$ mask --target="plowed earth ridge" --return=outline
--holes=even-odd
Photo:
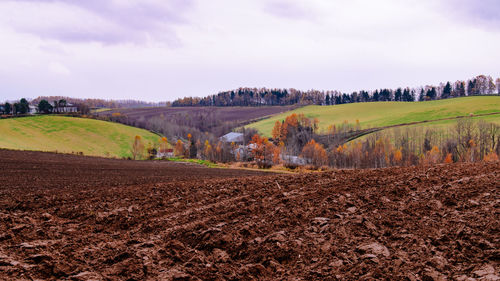
[[[38,153],[0,151],[0,156],[7,161],[0,164],[0,279],[13,280],[49,279],[76,280],[495,280],[499,278],[500,248],[500,163],[459,164],[367,170],[343,170],[309,174],[281,175],[235,170],[223,170],[169,163],[139,162]]]

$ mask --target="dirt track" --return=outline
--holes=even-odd
[[[144,163],[47,154],[0,151],[0,279],[139,280],[239,280],[243,279],[334,280],[464,280],[468,277],[485,280],[499,279],[500,249],[500,167],[499,163],[461,164],[430,167],[353,171],[342,171],[303,175],[274,175],[228,170],[216,170],[166,163]]]

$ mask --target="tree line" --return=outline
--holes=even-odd
[[[1,103],[0,106],[0,113],[3,115],[22,115],[26,114],[30,112],[30,104],[24,97],[17,102],[12,103],[14,104],[7,102],[2,105]]]
[[[94,99],[90,98],[84,99],[67,97],[63,96],[40,96],[32,100],[32,104],[38,104],[41,100],[54,101],[64,100],[68,103],[75,104],[84,104],[91,108],[131,108],[150,107],[154,107],[167,106],[170,104],[167,102],[159,102],[157,103],[153,102],[149,102],[134,100],[116,100]]]
[[[39,100],[38,102],[34,101],[29,102],[26,98],[22,98],[17,102],[12,103],[6,102],[4,104],[0,104],[0,114],[5,115],[17,116],[22,115],[38,113],[38,114],[65,113],[69,111],[65,110],[70,104],[64,99],[55,100],[51,103],[44,99]],[[86,103],[73,104],[72,107],[75,107],[77,112],[81,114],[88,114],[90,110]]]
[[[448,82],[435,86],[427,86],[416,88],[378,89],[373,91],[362,90],[349,93],[343,93],[339,91],[322,91],[314,90],[302,91],[294,89],[241,88],[234,90],[220,92],[217,94],[204,97],[186,97],[178,99],[171,103],[173,107],[191,106],[259,106],[292,105],[296,104],[305,105],[333,105],[349,103],[385,101],[401,101],[405,102],[422,101],[443,99],[467,96],[500,94],[500,77],[495,80],[490,76],[480,75],[476,77],[465,81]]]

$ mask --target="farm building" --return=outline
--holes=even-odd
[[[292,155],[281,155],[281,157],[282,161],[288,165],[295,165],[299,166],[306,165],[308,160],[301,157]]]
[[[38,107],[31,105],[29,105],[29,109],[28,114],[34,115],[34,114],[38,113]]]
[[[61,113],[71,113],[78,112],[78,107],[72,104],[69,104],[69,103],[65,106],[63,106],[54,108],[54,112]]]
[[[244,140],[244,135],[241,133],[231,132],[221,137],[220,139],[222,142],[231,143],[239,144],[243,144]]]
[[[158,149],[157,154],[157,158],[170,158],[174,157],[174,150],[172,148],[168,148],[162,149]]]

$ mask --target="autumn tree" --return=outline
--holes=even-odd
[[[497,153],[496,153],[492,150],[484,157],[484,161],[489,162],[497,162],[499,161],[499,157]]]
[[[453,158],[451,153],[448,153],[445,158],[444,163],[451,164],[449,163],[453,163]]]
[[[306,118],[304,114],[299,114],[293,113],[285,118],[285,119],[279,126],[276,122],[273,131],[273,135],[279,136],[279,138],[275,138],[275,143],[284,142],[287,152],[296,155],[300,153],[302,149],[313,137],[316,133],[319,127],[319,119],[312,119]],[[279,128],[279,134],[277,133]]]
[[[440,151],[438,147],[437,146],[433,146],[431,150],[427,151],[424,157],[424,163],[427,164],[435,164],[440,162]]]
[[[275,150],[275,146],[265,137],[262,137],[257,134],[255,134],[251,142],[252,150],[251,152],[253,157],[257,164],[261,168],[267,168],[271,166],[273,158],[273,154]]]
[[[401,165],[403,157],[403,155],[401,150],[400,148],[396,150],[395,150],[393,154],[393,158],[396,165]]]
[[[178,139],[175,146],[174,150],[174,154],[177,158],[178,157],[184,156],[185,151],[184,150],[184,146],[183,142],[179,139]]]
[[[167,137],[163,137],[159,139],[160,147],[160,151],[161,153],[165,153],[167,151],[168,147],[168,141]]]
[[[276,121],[272,131],[272,136],[274,140],[279,141],[281,137],[281,124],[282,124],[279,120],[277,121]]]
[[[304,159],[305,158],[308,163],[313,165],[316,168],[320,167],[327,164],[328,159],[326,151],[322,145],[318,143],[313,140],[312,140],[306,144],[303,149],[301,155]]]
[[[213,151],[212,146],[209,141],[210,140],[206,140],[204,144],[203,153],[204,158],[209,160],[212,161],[213,161]]]
[[[141,159],[143,155],[144,151],[144,144],[143,144],[141,136],[137,135],[136,134],[131,150],[133,160]]]
[[[279,142],[279,144],[275,146],[273,153],[273,163],[277,165],[281,163],[281,155],[283,152],[284,148],[284,144],[283,142]]]

